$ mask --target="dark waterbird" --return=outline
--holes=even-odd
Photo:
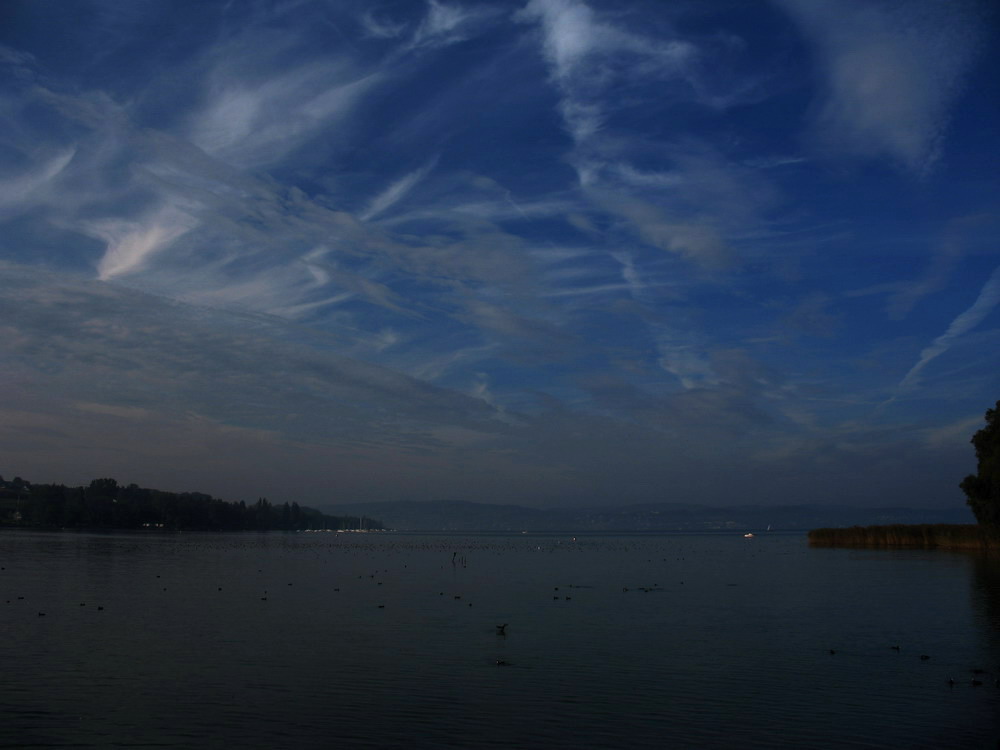
[[[505,630],[508,624],[504,622],[504,624],[496,626],[496,631],[498,635],[504,635],[505,637],[506,633]]]

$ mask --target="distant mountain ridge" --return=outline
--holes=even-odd
[[[713,507],[682,503],[640,504],[615,507],[556,508],[542,509],[515,505],[485,504],[462,501],[434,501],[430,502],[388,501],[325,506],[322,511],[340,516],[363,516],[380,518],[386,528],[407,531],[669,531],[755,530],[770,527],[774,530],[807,530],[812,528],[863,525],[934,523],[975,523],[971,512],[964,506],[935,509],[896,507],[871,508],[833,505],[798,505],[776,506],[745,505],[724,507]]]

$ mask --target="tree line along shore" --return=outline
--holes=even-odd
[[[253,503],[229,502],[198,492],[177,493],[140,487],[135,484],[124,486],[111,478],[94,479],[88,486],[69,487],[64,485],[32,483],[17,477],[7,482],[0,476],[0,528],[192,531],[238,531],[373,530],[383,528],[380,521],[368,518],[332,516],[294,502],[273,504],[263,497]]]
[[[974,448],[977,461],[977,473],[966,476],[959,485],[965,494],[967,503],[977,520],[976,524],[936,524],[894,525],[841,528],[823,528],[811,530],[808,535],[810,544],[817,546],[844,547],[911,547],[991,550],[1000,549],[1000,401],[985,413],[986,426],[975,433],[970,441]]]

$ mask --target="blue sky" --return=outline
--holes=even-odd
[[[172,490],[197,489],[231,499],[297,500],[311,504],[372,500],[468,500],[550,506],[655,502],[957,505],[965,501],[956,485],[975,466],[969,439],[1000,394],[1000,15],[988,1],[670,0],[485,2],[309,0],[227,2],[163,0],[5,0],[0,18],[0,474],[76,484],[100,475]]]

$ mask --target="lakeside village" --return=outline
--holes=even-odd
[[[333,516],[297,503],[272,504],[265,498],[259,498],[255,503],[229,502],[198,492],[177,493],[141,487],[135,484],[121,485],[112,478],[93,479],[88,486],[69,487],[65,485],[32,483],[19,477],[7,481],[0,475],[0,527],[7,528],[163,531],[226,531],[371,532],[384,530],[382,521],[364,516]]]

